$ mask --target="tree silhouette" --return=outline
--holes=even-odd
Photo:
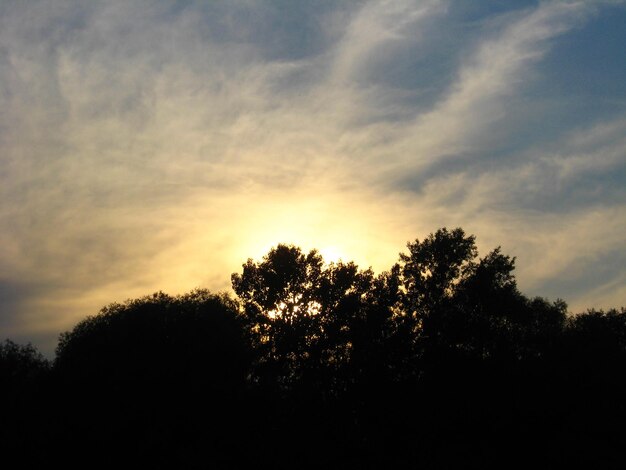
[[[255,384],[265,392],[267,409],[280,418],[272,420],[301,438],[293,442],[287,437],[291,454],[304,452],[303,443],[327,447],[327,453],[317,455],[334,455],[345,451],[356,441],[361,444],[354,414],[367,406],[368,398],[385,381],[389,382],[391,348],[389,339],[394,335],[393,306],[397,301],[398,274],[386,273],[376,277],[371,270],[361,270],[353,263],[324,263],[322,257],[314,250],[305,255],[297,246],[277,245],[259,263],[249,259],[243,266],[243,274],[232,274],[233,288],[241,300],[248,330],[253,338],[256,356],[251,375]],[[338,429],[351,429],[351,440],[337,434]]]
[[[21,345],[7,339],[2,343],[0,343],[0,381],[3,385],[2,392],[6,393],[10,390],[19,393],[36,381],[49,370],[50,365],[44,357],[32,344]]]
[[[62,395],[60,399],[68,412],[60,417],[65,426],[65,432],[81,443],[82,451],[87,454],[105,453],[111,462],[123,455],[154,465],[180,465],[188,455],[207,451],[207,441],[210,448],[219,447],[221,441],[241,423],[245,393],[245,380],[250,358],[234,301],[223,295],[214,295],[202,289],[182,296],[172,297],[162,293],[106,307],[97,315],[81,321],[72,330],[61,335],[55,363],[55,370]]]
[[[53,367],[31,346],[6,341],[0,345],[2,441],[6,455],[21,455],[27,467],[57,460],[70,467],[148,466],[158,468],[235,468],[258,465],[280,468],[306,467],[407,468],[498,468],[514,466],[560,468],[581,463],[602,468],[621,468],[626,454],[626,310],[611,309],[569,315],[565,301],[526,297],[519,291],[514,274],[515,259],[502,253],[499,247],[479,258],[474,236],[446,228],[410,243],[390,270],[379,275],[348,262],[326,264],[319,253],[280,243],[259,261],[249,259],[231,279],[237,299],[199,289],[178,297],[160,293],[108,306],[61,335]]]
[[[45,410],[43,401],[45,398],[44,391],[50,368],[50,364],[32,344],[21,345],[7,339],[0,344],[0,424],[0,450],[8,461],[13,456],[28,455],[35,451],[41,451],[44,437],[44,432],[38,424],[43,421],[42,414]]]
[[[359,345],[369,318],[363,311],[372,299],[371,293],[376,280],[371,270],[360,271],[354,263],[324,264],[322,257],[315,250],[304,255],[298,247],[279,245],[269,252],[259,264],[250,259],[243,267],[243,274],[232,274],[233,288],[243,303],[243,312],[258,355],[255,374],[256,380],[268,379],[289,388],[302,381],[309,383],[312,376],[332,378],[336,385],[326,384],[328,393],[343,387],[338,383],[355,347]]]
[[[514,275],[515,259],[503,254],[499,247],[479,259],[474,237],[460,229],[442,230],[407,245],[408,251],[390,271],[376,277],[371,271],[361,271],[352,263],[326,264],[315,250],[306,255],[295,246],[277,245],[259,263],[252,260],[243,265],[243,274],[232,274],[234,289],[242,302],[242,310],[255,350],[251,377],[256,388],[268,392],[264,406],[273,416],[266,419],[279,429],[289,429],[301,438],[285,437],[281,442],[291,450],[277,450],[270,441],[264,441],[265,448],[272,448],[277,462],[303,453],[303,441],[327,449],[322,454],[347,463],[356,454],[359,465],[444,467],[467,466],[501,466],[508,456],[524,449],[528,462],[549,454],[551,466],[570,461],[546,444],[555,440],[546,429],[562,434],[556,440],[563,444],[572,434],[566,424],[572,402],[562,399],[567,383],[580,390],[567,366],[566,351],[579,341],[573,332],[586,320],[566,321],[567,309],[565,302],[526,297],[519,292]],[[619,321],[602,331],[619,332]],[[588,455],[598,448],[597,441],[590,440]],[[332,436],[332,444],[319,436]]]
[[[513,272],[515,259],[502,254],[499,246],[482,258],[478,258],[475,237],[465,235],[461,228],[450,231],[442,229],[431,235],[422,242],[408,243],[409,254],[400,254],[400,269],[404,289],[400,296],[404,315],[403,320],[411,324],[418,344],[419,354],[429,354],[440,359],[449,354],[459,354],[482,358],[511,356],[519,359],[523,355],[542,354],[542,349],[554,343],[564,326],[567,307],[562,300],[550,303],[540,298],[529,299],[519,292]]]
[[[256,263],[250,260],[243,266],[243,274],[232,274],[233,288],[243,303],[245,319],[254,345],[259,355],[257,380],[264,376],[270,377],[279,384],[286,385],[294,381],[308,355],[308,349],[314,339],[312,331],[320,313],[319,285],[323,261],[320,255],[314,251],[305,256],[298,247],[279,245],[267,254],[261,263]]]

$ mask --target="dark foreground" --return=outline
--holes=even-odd
[[[49,363],[32,348],[7,341],[0,346],[1,448],[5,462],[13,458],[20,469],[56,465],[66,468],[370,468],[561,468],[584,465],[593,468],[623,468],[626,456],[626,313],[625,309],[567,315],[565,302],[527,298],[518,291],[512,272],[514,260],[496,250],[478,259],[473,237],[443,229],[424,240],[409,244],[409,250],[390,271],[379,276],[348,263],[324,265],[318,253],[305,254],[295,247],[279,245],[260,262],[248,261],[232,281],[238,300],[200,290],[176,298],[161,294],[109,306],[61,336],[54,363]]]

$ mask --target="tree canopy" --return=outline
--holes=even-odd
[[[568,314],[566,302],[527,297],[519,291],[514,274],[515,260],[497,248],[480,257],[474,236],[443,228],[421,240],[412,241],[389,271],[378,274],[349,262],[326,263],[317,251],[304,252],[294,245],[277,244],[260,260],[249,259],[231,279],[235,297],[198,290],[177,297],[161,293],[110,305],[61,334],[54,362],[50,365],[31,345],[21,346],[8,340],[0,346],[0,376],[5,403],[14,403],[11,413],[5,413],[4,445],[16,449],[41,448],[54,458],[66,457],[68,440],[75,443],[69,467],[103,454],[103,466],[124,462],[161,468],[230,468],[261,463],[283,468],[296,466],[428,468],[530,466],[553,468],[583,462],[611,469],[623,460],[626,444],[626,310],[592,310],[576,315]]]

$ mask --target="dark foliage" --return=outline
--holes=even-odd
[[[50,364],[31,344],[19,345],[7,339],[0,346],[0,451],[6,456],[9,452],[22,453],[28,453],[36,450],[39,444],[39,435],[36,428],[42,422],[43,402],[44,397],[40,393],[47,380]]]
[[[37,350],[32,344],[20,345],[8,339],[0,344],[0,381],[3,385],[1,392],[6,395],[11,395],[18,396],[31,388],[48,372],[50,364]]]
[[[518,289],[513,273],[515,260],[495,249],[480,259],[474,239],[460,229],[442,230],[407,245],[408,250],[388,272],[377,275],[352,263],[325,263],[317,251],[305,253],[295,246],[277,245],[260,261],[248,260],[231,279],[238,300],[200,290],[176,298],[161,293],[120,304],[111,304],[61,335],[53,368],[30,346],[19,346],[9,341],[0,346],[0,378],[3,382],[3,401],[14,406],[4,429],[4,442],[26,454],[23,461],[42,464],[58,461],[67,467],[238,468],[247,466],[353,468],[560,468],[583,464],[597,468],[622,468],[626,444],[626,313],[624,309],[568,315],[565,302],[525,297]]]

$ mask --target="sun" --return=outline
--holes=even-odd
[[[341,260],[345,258],[342,251],[336,246],[330,245],[323,248],[319,249],[320,254],[322,255],[326,263],[332,263],[330,262],[336,263]]]

